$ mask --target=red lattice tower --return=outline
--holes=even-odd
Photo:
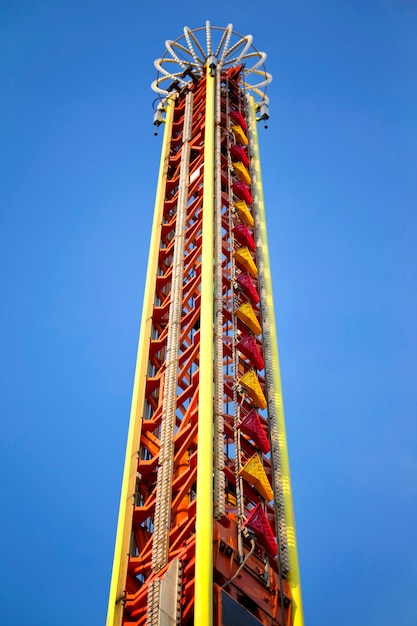
[[[301,598],[284,421],[256,122],[269,118],[265,88],[271,79],[264,66],[266,55],[253,47],[251,36],[242,37],[231,28],[212,28],[208,22],[204,29],[184,29],[184,36],[166,43],[166,54],[155,62],[159,74],[153,86],[160,98],[153,122],[165,125],[137,362],[108,613],[107,626],[233,625],[303,625]]]

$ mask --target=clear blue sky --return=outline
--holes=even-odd
[[[2,0],[0,4],[1,276],[1,526],[0,623],[9,626],[102,626],[105,616],[161,136],[153,137],[151,81],[155,78],[153,60],[163,53],[165,39],[179,37],[183,26],[200,27],[208,19],[217,26],[232,22],[239,33],[253,33],[255,46],[268,53],[267,69],[272,73],[270,129],[261,133],[263,168],[299,548],[307,626],[417,626],[417,430],[416,407],[417,353],[416,239],[417,235],[417,3],[413,0],[297,0],[290,2],[183,3],[91,0]]]

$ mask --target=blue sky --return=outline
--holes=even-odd
[[[261,137],[264,180],[306,623],[310,626],[392,625],[413,626],[417,623],[417,462],[416,458],[417,300],[416,292],[417,176],[417,4],[412,0],[297,0],[293,2],[228,3],[216,0],[206,5],[122,1],[4,0],[0,3],[0,142],[0,252],[2,272],[1,325],[1,527],[0,622],[12,626],[98,626],[104,624],[161,137],[153,137],[151,81],[156,77],[152,61],[163,53],[165,39],[180,36],[183,26],[200,27],[208,19],[217,26],[232,22],[239,33],[253,33],[255,46],[268,54],[267,67],[275,79],[269,89],[271,121]]]

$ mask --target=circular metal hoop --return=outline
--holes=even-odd
[[[225,28],[212,26],[208,20],[205,26],[192,30],[186,26],[183,34],[175,40],[169,40],[165,42],[166,50],[163,56],[155,60],[154,64],[157,70],[157,78],[152,84],[152,89],[162,97],[169,96],[173,82],[180,89],[187,86],[192,78],[199,78],[204,74],[206,64],[211,63],[220,69],[226,69],[243,65],[241,84],[244,90],[255,93],[262,101],[267,102],[266,87],[272,80],[272,76],[266,72],[265,66],[266,54],[257,50],[252,43],[253,39],[252,35],[243,36],[232,29],[234,25],[230,24]]]

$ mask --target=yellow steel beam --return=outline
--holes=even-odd
[[[131,534],[133,507],[133,500],[135,489],[139,441],[141,428],[147,366],[148,368],[148,351],[152,325],[152,314],[155,290],[165,192],[174,109],[174,100],[168,100],[163,142],[161,156],[155,204],[147,273],[138,348],[127,443],[116,537],[115,547],[106,626],[120,626],[122,622],[123,610],[122,598],[125,589]]]
[[[259,142],[256,124],[256,113],[254,97],[251,97],[252,113],[254,122],[253,128],[255,166],[259,208],[260,226],[264,264],[264,268],[268,314],[271,336],[275,338],[271,346],[275,403],[277,416],[284,502],[290,565],[289,581],[293,604],[293,626],[304,626],[299,565],[292,497],[288,451],[287,444],[280,369],[277,335],[274,306],[266,223],[260,160]]]
[[[194,624],[201,626],[212,626],[213,612],[213,442],[213,272],[214,247],[213,242],[214,184],[214,138],[215,118],[214,114],[215,94],[215,78],[211,76],[207,66],[204,153],[204,181],[202,231],[202,264],[200,342],[199,387],[197,480],[196,529],[195,597]]]

